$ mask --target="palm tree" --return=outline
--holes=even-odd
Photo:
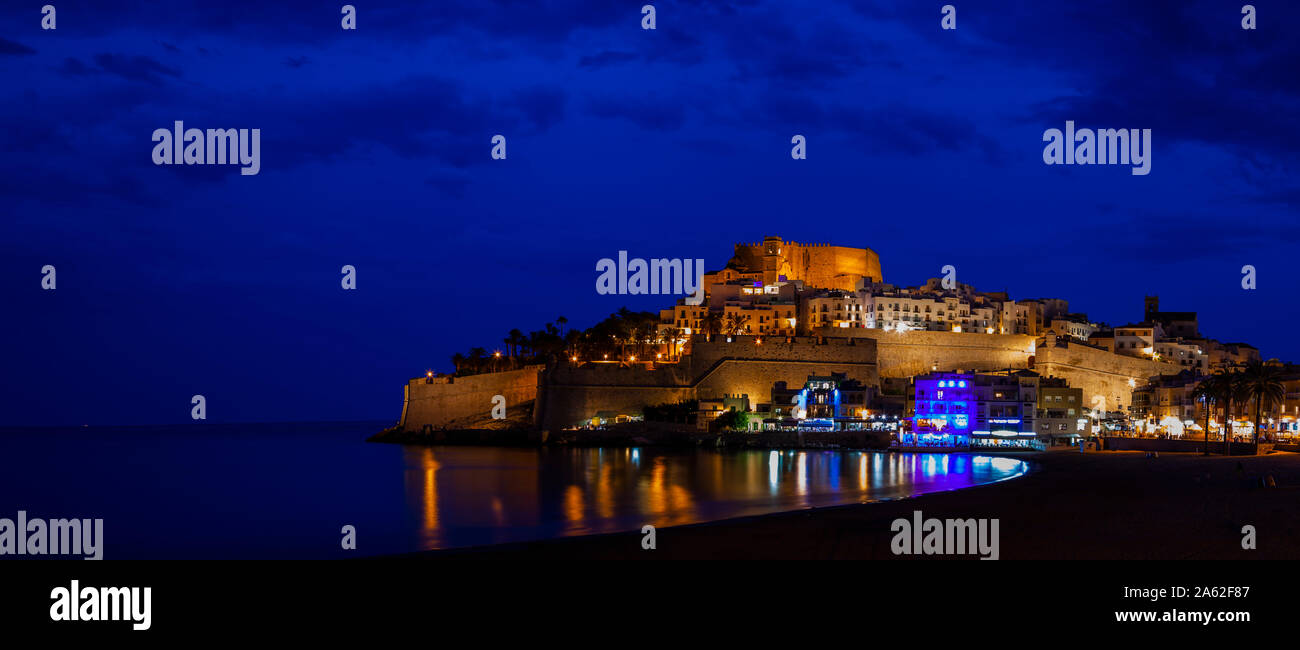
[[[724,330],[730,335],[739,335],[744,334],[745,329],[750,319],[750,315],[732,313],[726,316]]]
[[[1248,399],[1253,399],[1255,403],[1254,436],[1254,442],[1258,444],[1261,422],[1262,411],[1266,404],[1269,409],[1284,399],[1285,393],[1284,385],[1280,379],[1280,372],[1278,368],[1258,361],[1250,361],[1241,375],[1243,395]]]
[[[1212,408],[1217,399],[1219,389],[1218,384],[1220,376],[1216,374],[1202,379],[1193,389],[1191,396],[1194,400],[1204,402],[1205,406],[1205,425],[1204,429],[1205,445],[1203,455],[1209,455],[1209,433]]]
[[[481,372],[483,363],[487,355],[486,350],[481,347],[475,347],[470,350],[468,359],[470,367],[472,368],[474,373]]]
[[[539,330],[539,331],[530,331],[527,344],[530,356],[537,356],[543,354],[547,339],[548,332]]]
[[[611,328],[610,336],[620,345],[619,358],[626,358],[626,345],[633,334],[633,324],[630,322],[633,315],[626,307],[622,307],[615,314],[611,314],[610,320]]]
[[[708,310],[701,320],[701,324],[702,328],[706,334],[706,339],[710,341],[713,334],[718,333],[722,324],[721,316],[716,311]]]
[[[576,329],[568,331],[563,337],[567,352],[572,356],[576,356],[579,349],[579,344],[583,337],[583,332]]]
[[[645,344],[650,343],[652,344],[658,340],[657,323],[650,321],[643,321],[634,329],[634,334],[638,347],[638,356],[645,357]]]
[[[668,327],[660,330],[660,336],[667,346],[669,358],[672,359],[676,352],[676,342],[682,335],[682,329],[675,327]]]
[[[1232,369],[1219,375],[1217,389],[1217,399],[1224,407],[1224,428],[1225,454],[1230,455],[1230,449],[1233,419],[1233,404],[1241,401],[1244,394],[1241,374]]]
[[[662,335],[660,331],[660,324],[656,321],[647,322],[646,340],[650,347],[652,352],[656,349],[656,347],[662,340]]]
[[[455,374],[460,374],[462,367],[466,361],[466,357],[462,354],[458,352],[451,357],[451,360],[455,369]]]
[[[567,318],[561,315],[554,321],[559,328],[559,335],[562,339],[564,336],[564,329],[565,325],[569,322]]]
[[[509,353],[512,358],[519,354],[519,345],[525,342],[525,337],[519,329],[512,329],[508,334],[508,339],[506,342],[511,348],[513,351]]]

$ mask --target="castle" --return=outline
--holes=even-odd
[[[871,282],[883,282],[880,260],[878,254],[869,248],[855,248],[818,244],[803,244],[783,241],[780,237],[765,237],[763,242],[736,244],[734,255],[726,266],[747,275],[758,275],[757,279],[767,285],[788,281],[802,281],[806,286],[853,291],[864,280]]]

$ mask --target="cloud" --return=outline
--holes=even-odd
[[[436,188],[445,196],[458,199],[463,198],[470,183],[469,177],[459,172],[437,172],[424,181],[426,185]]]
[[[877,107],[840,103],[823,106],[822,102],[806,95],[771,92],[760,98],[758,107],[754,112],[764,117],[767,128],[785,128],[794,132],[820,131],[842,134],[874,151],[891,152],[915,156],[940,151],[960,153],[969,150],[978,150],[989,162],[1001,162],[1003,156],[1001,147],[995,138],[985,134],[977,123],[968,117],[911,105],[893,103]]]
[[[36,53],[36,50],[22,44],[2,38],[0,38],[0,55],[31,55]]]
[[[566,98],[563,92],[557,89],[540,86],[535,86],[512,93],[512,103],[517,109],[532,126],[539,131],[545,131],[552,127],[564,118]]]
[[[581,57],[578,63],[579,67],[590,68],[599,68],[611,65],[616,65],[636,61],[641,58],[639,54],[623,51],[611,51],[607,50],[593,55],[585,55]]]
[[[109,53],[102,53],[94,56],[94,61],[102,71],[131,81],[136,81],[154,84],[159,84],[165,81],[163,77],[175,78],[181,76],[179,71],[164,65],[151,57],[141,55],[131,56]]]
[[[99,205],[105,199],[118,201],[140,208],[157,209],[160,204],[156,197],[138,176],[132,176],[117,170],[90,173],[72,172],[57,168],[42,168],[35,174],[30,168],[0,167],[0,193],[14,201],[29,200],[62,207],[80,208],[86,205],[87,199]]]
[[[1236,254],[1265,250],[1270,243],[1283,242],[1289,246],[1300,243],[1300,224],[1280,223],[1246,212],[1223,214],[1211,214],[1189,211],[1152,214],[1127,211],[1114,224],[1099,225],[1099,229],[1125,233],[1124,237],[1113,238],[1105,244],[1107,254],[1119,259],[1128,259],[1160,264],[1179,265],[1219,258],[1228,250]]]
[[[618,98],[606,97],[593,100],[589,103],[588,112],[597,117],[608,119],[624,119],[642,128],[654,131],[674,131],[682,127],[686,119],[686,112],[682,103],[662,100],[649,97],[635,98]]]
[[[98,72],[97,70],[72,57],[69,57],[64,59],[58,70],[61,74],[71,77],[77,77],[86,76]]]

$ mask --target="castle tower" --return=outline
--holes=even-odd
[[[1144,321],[1152,321],[1157,313],[1159,312],[1158,300],[1158,296],[1146,296],[1144,303]]]

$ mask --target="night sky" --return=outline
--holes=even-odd
[[[670,305],[670,297],[597,296],[595,263],[605,256],[703,258],[711,270],[723,266],[736,242],[758,242],[766,235],[876,249],[888,282],[912,286],[955,264],[960,281],[1017,298],[1057,297],[1111,325],[1140,320],[1144,293],[1160,294],[1162,309],[1199,311],[1203,332],[1222,340],[1252,342],[1268,357],[1300,361],[1295,329],[1300,80],[1300,4],[1258,0],[1258,30],[1241,30],[1240,2],[955,2],[958,30],[940,30],[940,2],[657,2],[657,30],[642,30],[641,0],[633,2],[357,2],[357,31],[341,30],[340,2],[45,2],[6,2],[0,12],[0,167],[1,425],[189,422],[191,394],[203,394],[213,422],[399,418],[404,381],[429,369],[451,371],[449,357],[474,345],[496,350],[509,329],[534,330],[562,315],[583,328],[622,306],[651,310]],[[154,166],[151,133],[178,120],[193,128],[261,128],[261,172],[243,177],[234,166]],[[1154,151],[1150,175],[1134,176],[1126,166],[1046,166],[1041,135],[1070,121],[1089,128],[1151,128]],[[40,29],[40,5],[57,6],[57,30]],[[508,160],[492,161],[490,138],[507,136]],[[789,156],[794,133],[808,137],[807,160]],[[357,291],[342,291],[340,267],[357,268]],[[1258,268],[1258,290],[1240,288],[1244,264]],[[41,267],[57,268],[57,290],[41,290]]]

